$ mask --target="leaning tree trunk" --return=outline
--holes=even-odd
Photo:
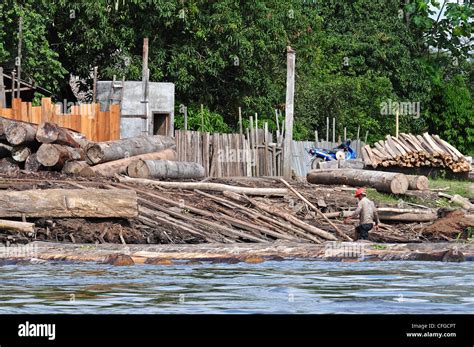
[[[162,151],[144,154],[100,164],[93,166],[88,166],[88,165],[79,171],[81,176],[101,176],[112,177],[116,174],[125,174],[128,166],[133,162],[141,159],[144,160],[176,160],[176,152],[173,148],[169,148]]]
[[[45,143],[53,143],[72,147],[79,148],[80,146],[75,140],[68,130],[60,127],[57,124],[49,122],[44,122],[38,126],[36,134],[36,138],[38,142]]]
[[[72,160],[83,160],[84,157],[82,149],[69,147],[56,144],[42,144],[37,152],[37,159],[43,166],[48,167],[53,167],[59,169],[61,169],[67,161]]]
[[[155,135],[153,136],[146,136],[130,138],[113,141],[95,143],[88,145],[86,152],[86,159],[88,163],[92,165],[121,159],[143,154],[161,151],[168,148],[176,146],[175,145],[174,139],[166,136]]]
[[[0,193],[0,217],[22,217],[22,215],[29,217],[49,217],[60,218],[65,217],[88,218],[133,218],[138,216],[138,205],[136,192],[132,190],[114,189],[46,189],[44,190],[8,191]]]
[[[426,176],[412,175],[406,175],[407,179],[408,179],[409,187],[408,189],[413,190],[427,190],[429,187],[429,181],[427,177]]]
[[[13,145],[19,145],[24,144],[31,143],[35,141],[36,132],[37,130],[37,126],[32,124],[16,121],[10,121],[5,129],[5,133],[7,141]]]
[[[131,163],[127,168],[127,173],[130,177],[141,178],[150,178],[167,179],[171,178],[176,179],[182,179],[201,178],[205,176],[205,171],[203,166],[194,162],[181,162],[165,160],[138,160]]]
[[[408,188],[408,179],[404,174],[369,170],[345,169],[336,169],[332,170],[316,170],[310,171],[307,175],[307,182],[315,184],[338,185],[347,185],[359,187],[362,186],[367,186],[375,188],[380,191],[396,194],[404,194]]]

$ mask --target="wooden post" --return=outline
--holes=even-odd
[[[333,121],[332,134],[332,142],[333,142],[332,146],[334,146],[335,140],[335,117],[333,117]]]
[[[293,126],[294,104],[295,69],[295,52],[292,48],[288,46],[287,49],[287,81],[286,92],[285,115],[285,132],[283,154],[283,176],[287,178],[291,178],[292,168],[292,152],[291,150],[293,138]]]
[[[186,131],[188,130],[187,119],[187,108],[185,105],[184,110],[184,130]]]
[[[18,43],[17,63],[17,67],[18,75],[17,74],[18,81],[17,98],[19,99],[21,98],[20,94],[21,88],[21,69],[22,49],[23,27],[22,29],[23,20],[21,16],[19,18],[19,22]]]
[[[262,174],[265,175],[270,175],[269,163],[268,156],[268,149],[269,151],[268,144],[269,141],[268,136],[268,123],[266,122],[264,122],[264,169]]]
[[[97,86],[98,68],[96,65],[93,70],[93,99],[92,103],[96,103]]]
[[[369,131],[367,129],[365,136],[364,144],[367,144],[367,140]]]
[[[360,126],[359,124],[357,131],[357,158],[361,157],[360,152],[361,148],[360,135]]]
[[[319,131],[315,130],[315,147],[318,147],[319,138],[318,136],[318,132]]]
[[[398,138],[399,136],[399,114],[398,109],[397,107],[395,118],[396,127],[395,132],[395,137]]]
[[[0,66],[0,108],[6,108],[6,100],[5,89],[3,71],[3,67]]]
[[[330,143],[329,142],[329,117],[327,117],[327,121],[326,134],[326,142]]]
[[[279,122],[278,111],[279,110],[275,109],[275,115],[277,130],[276,137],[278,142],[278,138],[280,133],[280,127]]]
[[[142,64],[142,89],[144,109],[145,123],[145,130],[143,131],[141,132],[145,132],[148,136],[148,126],[149,122],[148,115],[148,97],[147,93],[148,85],[148,38],[144,38],[143,41]]]
[[[347,140],[347,130],[345,126],[344,128],[344,142],[348,141]]]
[[[258,115],[259,114],[255,113],[255,153],[256,171],[256,176],[260,176],[259,155],[259,145],[258,126]]]
[[[242,115],[241,111],[241,107],[238,107],[239,123],[239,132],[242,138],[243,132]]]
[[[200,131],[204,131],[204,113],[203,104],[201,104],[201,126]]]
[[[15,71],[12,71],[11,76],[11,104],[13,109],[13,105],[15,96],[15,79],[16,81],[15,75],[16,75]]]

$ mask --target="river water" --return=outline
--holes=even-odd
[[[283,262],[269,261],[258,264],[206,264],[192,265],[178,264],[169,266],[141,265],[130,267],[116,267],[107,265],[54,263],[27,265],[5,265],[0,267],[0,313],[90,313],[94,314],[123,313],[147,314],[174,313],[328,313],[474,313],[474,263],[410,262],[371,262],[349,263],[297,260]]]

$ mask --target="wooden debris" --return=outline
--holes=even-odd
[[[203,178],[205,174],[204,167],[198,163],[190,162],[184,162],[164,160],[145,160],[141,159],[132,162],[127,168],[127,173],[130,177],[139,178],[175,179],[192,179]]]

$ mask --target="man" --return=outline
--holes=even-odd
[[[376,232],[378,229],[379,219],[377,211],[375,206],[373,202],[366,197],[365,189],[361,188],[358,188],[355,193],[355,197],[359,199],[358,206],[354,213],[351,217],[346,218],[344,222],[347,223],[351,219],[359,218],[359,224],[356,228],[356,239],[368,240],[369,232],[373,227]],[[375,221],[375,227],[373,226]]]

